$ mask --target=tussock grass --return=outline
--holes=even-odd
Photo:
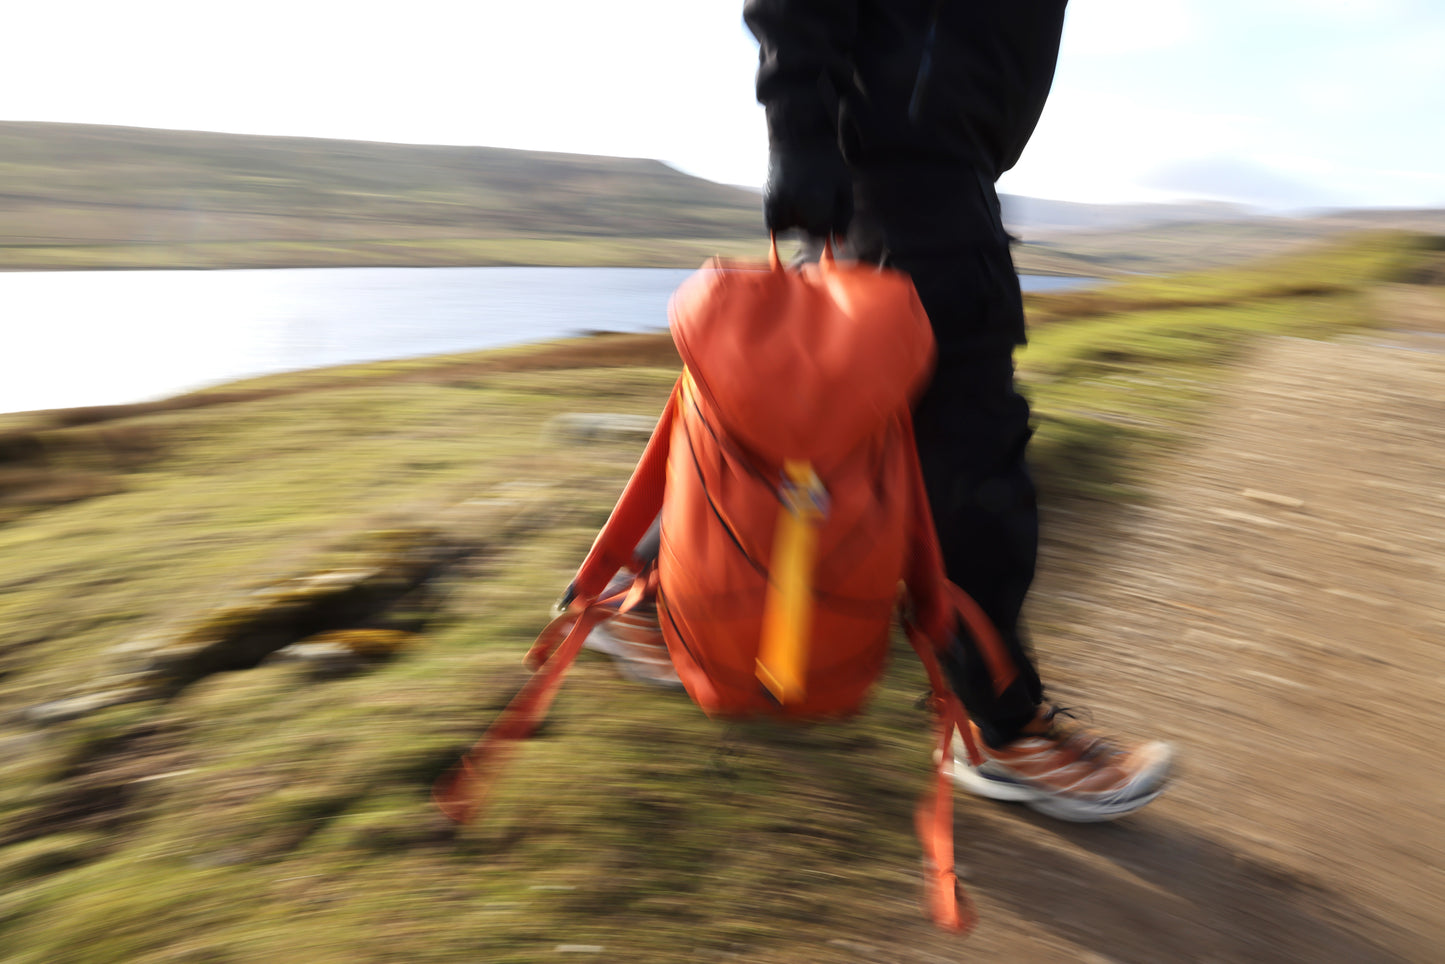
[[[1161,278],[1135,279],[1092,290],[1027,298],[1032,340],[1017,358],[1021,378],[1040,425],[1032,450],[1040,481],[1054,498],[1130,496],[1151,452],[1163,452],[1181,443],[1186,429],[1208,404],[1224,370],[1250,350],[1259,338],[1272,335],[1329,338],[1376,322],[1363,292],[1419,271],[1430,262],[1436,241],[1429,236],[1372,231],[1244,268]]]
[[[1373,232],[1354,235],[1292,255],[1272,257],[1248,266],[1169,276],[1142,276],[1091,289],[1027,296],[1031,325],[1037,328],[1055,321],[1131,312],[1229,306],[1254,301],[1320,296],[1355,290],[1362,286],[1397,278],[1407,265],[1418,263],[1430,242],[1423,237],[1395,232]]]

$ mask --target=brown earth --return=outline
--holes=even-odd
[[[1010,807],[960,801],[959,854],[983,919],[976,934],[953,954],[920,933],[909,951],[857,948],[859,959],[1182,962],[1421,962],[1445,960],[1445,772],[1437,748],[1445,698],[1445,335],[1416,332],[1342,343],[1279,339],[1261,350],[1189,451],[1161,470],[1150,498],[1103,524],[1064,510],[1046,519],[1048,545],[1033,607],[1043,669],[1057,702],[1088,705],[1101,729],[1170,740],[1182,761],[1175,787],[1146,811],[1112,824],[1070,827]]]

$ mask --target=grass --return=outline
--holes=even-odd
[[[1113,498],[1133,492],[1148,455],[1170,450],[1183,442],[1187,428],[1207,408],[1223,373],[1265,335],[1332,338],[1373,322],[1367,291],[1411,274],[1433,261],[1430,239],[1397,233],[1362,233],[1345,240],[1248,268],[1128,281],[1089,291],[1030,296],[1031,343],[1019,354],[1019,371],[1041,426],[1031,451],[1044,486],[1054,498],[1097,495]]]
[[[899,924],[919,920],[911,811],[930,774],[926,716],[914,703],[926,684],[903,646],[865,715],[842,725],[813,728],[713,724],[685,700],[626,683],[594,659],[579,661],[543,732],[517,755],[480,822],[455,831],[431,807],[428,788],[525,679],[520,658],[625,481],[638,450],[632,442],[561,445],[546,430],[552,417],[577,410],[655,415],[677,371],[665,339],[603,340],[277,376],[152,406],[8,419],[0,447],[14,464],[96,473],[114,483],[104,494],[17,511],[0,529],[0,944],[9,962],[541,961],[564,945],[605,947],[593,960],[856,960],[841,940],[886,946]],[[1415,238],[1368,236],[1271,267],[1123,286],[1082,299],[1030,304],[1048,317],[1019,361],[1040,421],[1035,462],[1049,494],[1102,512],[1112,500],[1135,497],[1151,460],[1183,442],[1237,362],[1261,336],[1331,337],[1369,323],[1364,292],[1413,268],[1424,248]],[[118,670],[117,646],[144,636],[180,632],[259,585],[354,562],[373,533],[438,524],[482,531],[484,549],[444,575],[420,644],[342,675],[318,676],[299,663],[271,661],[198,679],[171,698],[119,705],[39,728],[17,711],[84,691]],[[987,832],[960,840],[961,854],[988,853]],[[519,505],[524,523],[497,528],[498,511]],[[949,937],[929,935],[936,953],[958,953]],[[987,830],[989,815],[969,812],[969,827]]]
[[[1420,247],[1427,242],[1406,239],[1418,237],[1397,232],[1364,232],[1350,236],[1347,240],[1316,246],[1305,251],[1237,268],[1160,276],[1137,277],[1096,288],[1052,294],[1039,294],[1030,297],[1030,323],[1036,329],[1057,319],[1069,320],[1159,309],[1223,306],[1278,299],[1346,293],[1376,283],[1397,278],[1422,257]]]

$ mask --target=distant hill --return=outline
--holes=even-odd
[[[1020,271],[1049,274],[1106,275],[1117,273],[1163,274],[1217,268],[1296,250],[1351,231],[1390,229],[1445,234],[1445,210],[1369,209],[1322,211],[1295,217],[1261,215],[1244,206],[1215,202],[1156,204],[1086,204],[1004,195],[1001,199],[1006,226],[1020,239],[1013,253]]]
[[[599,261],[618,260],[601,239],[622,239],[621,260],[627,264],[634,249],[750,242],[755,250],[764,236],[759,195],[683,174],[657,161],[473,147],[424,146],[60,124],[0,122],[0,262],[10,267],[62,265],[90,257],[118,265],[127,262],[203,266],[238,263],[587,263],[579,251],[591,244]],[[684,264],[696,264],[701,255],[688,251]]]
[[[1005,194],[1000,196],[1004,219],[1011,231],[1031,233],[1057,233],[1071,231],[1128,230],[1155,224],[1175,222],[1237,221],[1252,218],[1253,212],[1245,206],[1218,202],[1143,203],[1129,204],[1093,204],[1052,200]]]
[[[1135,226],[1093,230],[1055,229],[1014,230],[1022,235],[1022,242],[1014,250],[1014,260],[1022,272],[1108,276],[1115,273],[1167,274],[1225,267],[1302,249],[1341,235],[1367,230],[1403,230],[1445,235],[1445,210],[1407,211],[1383,210],[1356,210],[1301,217],[1251,217],[1235,220],[1162,221]]]
[[[656,161],[474,147],[428,146],[29,122],[0,122],[0,269],[520,264],[694,266],[711,254],[761,254],[765,237],[758,192],[691,177]],[[1021,271],[1078,275],[1169,271],[1228,264],[1350,229],[1392,227],[1445,231],[1445,212],[1331,212],[1312,219],[1259,218],[1236,206],[1218,204],[1096,205],[1008,196],[1003,199],[1006,224],[1026,242],[1015,251]]]

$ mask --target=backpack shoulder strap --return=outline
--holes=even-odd
[[[445,816],[462,823],[475,817],[490,783],[514,744],[530,736],[545,716],[566,673],[591,631],[600,621],[635,603],[640,584],[651,576],[645,570],[634,583],[602,596],[611,578],[632,561],[634,550],[658,515],[661,507],[671,431],[679,398],[679,389],[676,385],[629,482],[561,602],[563,611],[544,628],[525,658],[535,672],[469,752],[434,785],[433,798]]]
[[[499,770],[509,751],[516,743],[531,736],[545,717],[565,675],[587,637],[600,621],[615,613],[617,605],[631,588],[625,586],[612,594],[587,604],[577,603],[551,621],[540,634],[529,658],[541,651],[540,662],[532,675],[474,746],[434,786],[433,799],[444,815],[457,822],[467,822],[476,815],[493,778]]]
[[[933,920],[941,927],[963,933],[971,931],[977,920],[971,901],[959,885],[954,867],[953,803],[952,799],[953,733],[959,734],[973,763],[981,762],[965,709],[945,679],[937,654],[951,645],[955,633],[967,631],[982,652],[997,692],[1002,692],[1018,673],[991,621],[968,595],[947,579],[919,462],[910,418],[905,414],[902,418],[912,482],[912,551],[905,579],[911,611],[904,621],[908,637],[927,673],[932,693],[937,745],[933,787],[920,802],[916,814],[916,827],[926,862],[928,900]]]
[[[656,519],[662,505],[672,428],[681,399],[682,378],[679,378],[639,461],[627,485],[562,600],[562,606],[567,607],[575,600],[594,600],[617,572],[632,562],[634,551]]]

